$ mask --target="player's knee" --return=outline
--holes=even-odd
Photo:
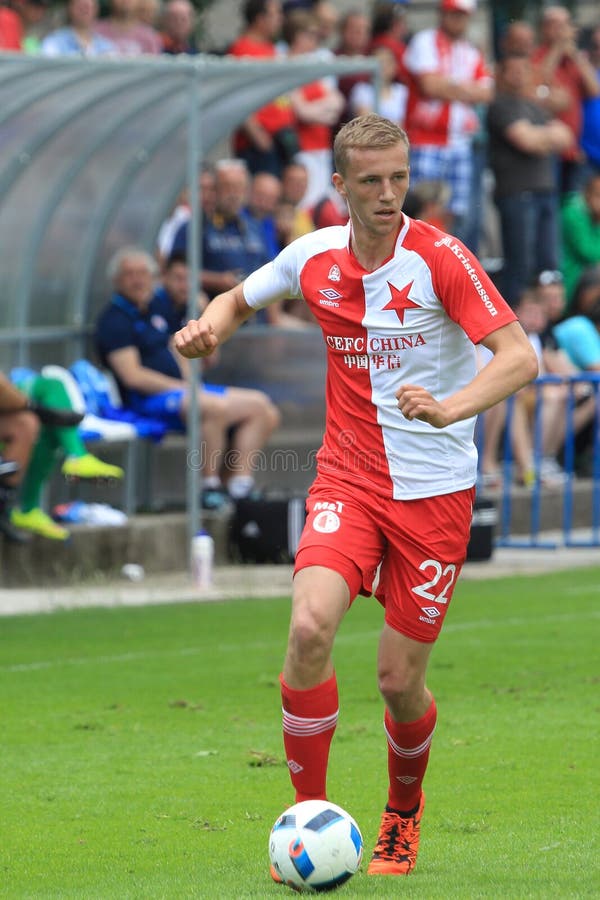
[[[423,688],[421,674],[414,671],[409,667],[401,666],[379,668],[378,675],[378,684],[379,690],[386,704],[390,709],[399,711],[411,707],[422,692]]]
[[[292,618],[290,633],[290,643],[295,649],[297,655],[307,659],[321,656],[326,657],[330,653],[333,637],[333,630],[329,622],[325,618],[309,607],[305,606],[295,612]]]

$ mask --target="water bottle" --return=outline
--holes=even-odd
[[[214,546],[213,538],[205,531],[200,531],[192,538],[191,549],[191,565],[193,581],[198,588],[212,588],[213,580]]]

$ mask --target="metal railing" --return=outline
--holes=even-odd
[[[529,510],[529,533],[519,537],[513,534],[513,513],[516,501],[513,483],[515,466],[512,430],[515,398],[511,397],[507,402],[507,412],[503,443],[502,484],[499,506],[499,531],[495,546],[519,548],[542,548],[553,549],[560,545],[571,547],[600,547],[600,373],[588,373],[569,377],[550,375],[539,377],[532,385],[535,392],[535,402],[532,425],[533,467],[533,480],[528,490]],[[548,537],[548,523],[544,517],[543,503],[550,490],[544,482],[542,462],[543,458],[543,388],[548,385],[563,385],[566,389],[565,416],[565,435],[561,456],[563,475],[553,484],[552,491],[560,495],[559,500],[562,504],[558,539]],[[585,473],[586,496],[589,489],[589,521],[584,524],[585,537],[578,536],[583,526],[575,527],[576,488],[584,482],[577,472],[575,412],[582,395],[581,385],[587,386],[586,395],[594,397],[594,413],[590,428],[591,433],[588,448],[589,471]]]

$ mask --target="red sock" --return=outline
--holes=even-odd
[[[425,715],[414,722],[404,723],[394,721],[386,708],[384,724],[388,742],[388,768],[390,784],[388,798],[388,804],[391,808],[404,812],[411,810],[419,804],[423,780],[428,763],[429,753],[437,716],[436,706],[433,698]]]
[[[291,780],[296,792],[296,802],[312,799],[326,799],[326,779],[329,749],[338,719],[338,693],[335,673],[326,681],[308,690],[297,690],[289,687],[280,675],[283,715],[283,738]]]

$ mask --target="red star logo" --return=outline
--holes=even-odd
[[[390,289],[391,299],[389,303],[382,310],[391,310],[395,311],[401,324],[404,324],[404,314],[407,309],[420,308],[418,304],[409,299],[408,295],[412,287],[414,282],[412,281],[400,290],[389,282],[387,282]]]

